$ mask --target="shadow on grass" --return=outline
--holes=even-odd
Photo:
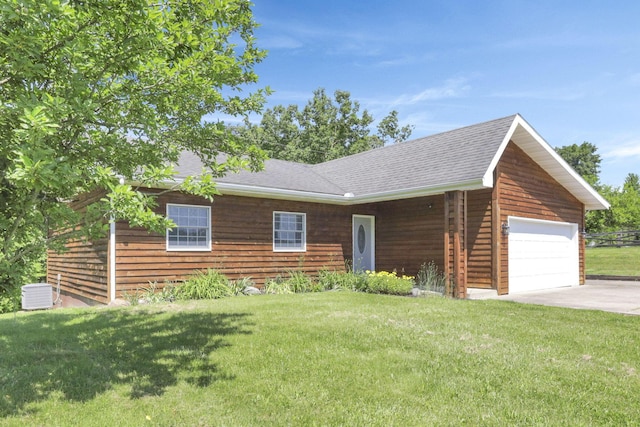
[[[34,313],[15,319],[11,317],[0,320],[0,416],[4,417],[21,412],[29,403],[55,398],[71,401],[88,401],[118,385],[130,386],[129,398],[134,399],[150,395],[162,395],[168,387],[183,381],[198,387],[206,387],[214,381],[233,379],[210,360],[213,352],[229,345],[224,337],[250,333],[247,313],[212,313],[193,311],[164,311],[148,309],[144,310],[121,310],[61,311]]]

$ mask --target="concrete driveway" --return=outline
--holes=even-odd
[[[526,303],[582,309],[592,309],[625,314],[640,315],[640,281],[594,280],[587,280],[584,286],[559,288],[537,291],[518,293],[512,295],[498,296],[497,299]]]

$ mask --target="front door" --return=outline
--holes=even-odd
[[[353,271],[375,271],[375,217],[368,215],[353,215],[353,230],[352,234],[353,238]]]

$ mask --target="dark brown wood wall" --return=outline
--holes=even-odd
[[[444,263],[443,223],[444,207],[444,200],[442,195],[437,196],[422,197],[396,201],[383,202],[376,205],[377,214],[376,219],[376,270],[381,271],[394,271],[410,275],[415,275],[423,263],[434,262],[440,271],[443,271]]]
[[[154,281],[160,287],[167,281],[182,281],[196,270],[214,268],[233,278],[251,277],[258,285],[262,285],[266,279],[285,274],[290,270],[301,270],[313,275],[322,269],[345,269],[345,264],[352,256],[352,214],[376,214],[372,206],[351,207],[225,195],[215,197],[212,207],[212,248],[210,252],[184,251],[167,251],[165,235],[152,234],[142,229],[131,229],[124,223],[118,223],[117,229],[116,250],[118,292],[131,292]],[[282,211],[306,213],[307,247],[305,252],[274,252],[272,239],[273,211]],[[178,193],[172,193],[161,197],[159,201],[160,212],[165,213],[166,202],[196,205],[208,205],[203,199]]]
[[[492,233],[491,224],[492,216],[491,203],[492,189],[486,189],[467,192],[467,279],[468,287],[489,289],[492,288]]]
[[[48,251],[47,258],[47,282],[53,285],[57,284],[57,275],[60,274],[61,291],[75,294],[93,300],[104,303],[108,302],[108,237],[92,241],[72,240],[67,245],[67,251],[63,253],[57,253],[53,251]],[[87,206],[104,196],[104,192],[93,192],[82,196],[77,200],[71,203],[71,207],[81,212],[85,211]]]
[[[498,168],[497,181],[500,224],[508,221],[508,216],[515,216],[554,221],[573,223],[577,223],[580,231],[584,226],[584,205],[572,195],[537,164],[522,150],[511,141],[499,161]],[[499,232],[500,244],[500,251],[499,255],[500,265],[498,293],[503,294],[508,293],[508,237]],[[580,269],[580,284],[584,283],[584,237],[580,235],[580,251],[579,255]],[[500,227],[494,224],[494,230]]]

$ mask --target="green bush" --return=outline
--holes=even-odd
[[[229,282],[229,286],[231,291],[231,294],[235,296],[241,296],[245,295],[244,292],[248,287],[255,287],[255,282],[249,277],[244,277],[237,280],[233,280]]]
[[[289,277],[285,280],[288,284],[290,289],[293,293],[301,293],[311,291],[313,286],[313,281],[310,276],[301,271],[289,271],[288,273]]]
[[[279,276],[275,277],[277,278],[272,279],[268,279],[265,281],[264,292],[266,294],[292,294],[293,292],[291,289],[290,284]]]
[[[366,279],[366,285],[365,292],[382,294],[401,295],[406,295],[410,294],[414,286],[414,281],[412,277],[408,276],[404,276],[399,277],[396,272],[383,272],[367,272]]]
[[[353,272],[321,270],[319,273],[318,282],[324,290],[364,290],[366,283],[366,277],[363,273]]]
[[[13,286],[6,289],[0,285],[0,314],[5,313],[13,312],[19,310],[21,307],[21,287]]]
[[[229,280],[225,275],[214,269],[209,269],[205,271],[198,271],[177,288],[176,295],[179,299],[187,300],[190,299],[216,299],[234,295]]]

